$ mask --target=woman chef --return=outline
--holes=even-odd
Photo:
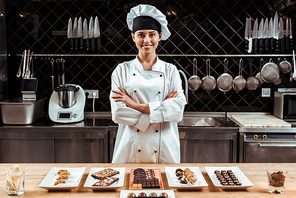
[[[167,25],[166,17],[157,9],[153,6],[140,4],[130,10],[127,16],[127,23],[129,28],[132,32],[132,38],[138,49],[138,56],[133,60],[125,62],[118,65],[112,74],[112,81],[110,97],[112,116],[113,121],[119,125],[113,156],[113,163],[180,163],[180,143],[177,123],[182,120],[184,108],[186,101],[182,88],[179,72],[175,66],[159,59],[156,53],[156,49],[160,40],[166,40],[170,35]]]

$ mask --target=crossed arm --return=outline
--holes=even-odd
[[[150,114],[150,111],[149,104],[140,104],[133,100],[127,93],[123,88],[119,87],[118,86],[119,91],[113,90],[112,91],[112,92],[118,94],[114,96],[111,97],[113,98],[115,102],[124,102],[127,106],[131,108],[139,111],[145,113]],[[173,91],[167,95],[165,99],[165,100],[171,98],[175,98],[178,96],[177,91]]]

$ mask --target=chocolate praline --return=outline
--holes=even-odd
[[[159,197],[163,197],[168,198],[168,194],[164,192],[162,192],[159,196]]]
[[[149,195],[149,197],[158,197],[158,196],[155,192],[151,192]]]
[[[143,192],[142,192],[138,194],[138,197],[147,197],[147,194]]]
[[[136,194],[131,192],[131,194],[130,192],[127,196],[127,198],[133,198],[137,197]]]

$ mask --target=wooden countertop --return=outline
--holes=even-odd
[[[27,164],[18,164],[24,172],[25,170],[25,192],[24,197],[43,198],[48,197],[71,197],[76,198],[91,197],[120,198],[120,190],[128,190],[128,186],[130,171],[130,169],[141,167],[148,168],[160,168],[165,189],[166,190],[175,190],[175,194],[176,198],[187,198],[204,197],[209,198],[213,197],[217,198],[228,197],[226,198],[237,197],[250,197],[254,198],[259,197],[296,197],[296,163],[237,163],[195,163],[173,164],[116,164],[82,163],[48,163],[34,163],[30,164],[26,163]],[[93,192],[92,190],[84,188],[83,186],[89,172],[92,167],[126,167],[126,172],[124,186],[116,191],[106,192]],[[238,166],[255,186],[245,189],[247,190],[233,191],[225,191],[215,188],[205,170],[205,166]],[[68,192],[50,192],[38,186],[52,167],[87,167],[78,188]],[[199,167],[208,185],[208,186],[199,191],[178,191],[173,188],[168,188],[168,184],[164,168],[169,166],[179,167],[190,166],[195,166]],[[268,193],[267,186],[267,182],[266,169],[270,168],[283,169],[288,171],[288,173],[285,184],[286,188],[285,194],[279,195]],[[5,178],[4,173],[7,172],[12,164],[0,164],[0,197],[8,197],[5,188]]]

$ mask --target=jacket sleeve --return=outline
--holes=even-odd
[[[187,102],[182,88],[182,83],[179,72],[175,66],[173,66],[172,69],[168,75],[170,75],[170,80],[169,93],[173,91],[177,91],[179,95],[175,98],[173,98],[167,99],[161,102],[151,102],[149,103],[150,113],[150,122],[153,123],[167,122],[169,121],[178,123],[179,122],[183,119],[184,108]]]
[[[127,105],[123,102],[114,102],[114,99],[111,97],[115,95],[116,94],[111,91],[115,90],[119,91],[118,87],[124,88],[122,76],[125,76],[121,74],[121,67],[117,67],[112,74],[111,79],[111,85],[110,98],[112,119],[115,123],[120,124],[122,124],[136,127],[137,128],[142,131],[146,131],[150,123],[150,120],[149,115],[136,110],[126,106]]]

